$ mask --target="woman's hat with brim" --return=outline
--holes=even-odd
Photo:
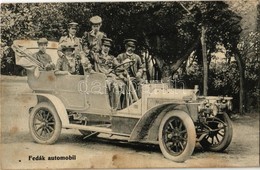
[[[102,18],[99,16],[94,16],[90,18],[90,22],[93,24],[98,24],[102,23]]]

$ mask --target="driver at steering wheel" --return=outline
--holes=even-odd
[[[143,64],[141,60],[140,56],[134,53],[136,45],[135,45],[137,41],[134,39],[126,39],[124,40],[126,52],[122,53],[117,56],[117,59],[120,64],[124,63],[124,61],[129,60],[134,61],[134,64],[127,69],[127,71],[129,75],[133,81],[133,83],[137,92],[137,94],[139,98],[141,97],[140,84],[142,80],[143,72]]]

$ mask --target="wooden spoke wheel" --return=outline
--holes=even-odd
[[[214,118],[208,118],[207,121],[207,126],[206,128],[208,132],[206,136],[200,141],[201,146],[205,149],[211,151],[216,151],[216,152],[225,150],[229,145],[231,142],[233,134],[232,122],[231,121],[227,114],[228,113],[224,113],[220,115],[216,115],[218,116]]]
[[[192,154],[195,147],[196,139],[196,134],[194,125],[192,120],[188,114],[182,111],[174,111],[167,113],[162,120],[159,129],[159,145],[162,152],[165,157],[171,160],[178,162],[183,162],[188,159],[188,157]]]
[[[55,143],[59,136],[61,132],[61,122],[56,110],[51,104],[44,102],[37,104],[32,110],[30,114],[29,123],[30,132],[34,140],[39,143],[44,144],[51,144]]]

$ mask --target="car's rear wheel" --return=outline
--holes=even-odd
[[[188,159],[188,157],[192,154],[195,147],[196,139],[196,134],[194,124],[192,120],[188,114],[182,111],[171,111],[166,114],[163,118],[160,125],[159,130],[159,145],[162,152],[165,157],[171,160],[178,162],[183,162]]]
[[[61,131],[61,121],[57,113],[55,108],[50,104],[46,102],[43,102],[38,104],[34,107],[30,113],[29,122],[29,126],[30,132],[34,140],[39,143],[44,144],[52,144],[56,142],[60,135]]]
[[[227,113],[224,113],[220,115],[216,115],[218,116],[214,118],[208,118],[207,121],[207,127],[211,129],[207,129],[208,131],[207,135],[200,141],[201,146],[205,149],[210,151],[214,151],[216,152],[225,150],[229,145],[230,144],[232,139],[233,133],[232,123]]]

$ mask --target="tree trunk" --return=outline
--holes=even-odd
[[[160,35],[156,35],[156,49],[158,52],[161,48],[161,40],[159,36]]]
[[[202,26],[201,39],[202,50],[203,64],[203,95],[206,96],[207,96],[208,88],[208,65],[207,56],[206,45],[205,36],[206,30],[204,26]]]
[[[182,64],[183,62],[187,60],[190,55],[195,49],[199,44],[200,42],[200,37],[198,36],[196,40],[192,45],[186,52],[183,56],[184,57],[182,57],[175,62],[177,63],[174,63],[171,67],[171,75],[173,75],[178,69]]]
[[[242,61],[241,57],[239,53],[240,52],[236,52],[235,57],[236,60],[238,65],[239,70],[240,82],[239,98],[239,112],[240,114],[244,114],[244,107],[245,97],[244,93],[245,95],[244,83],[245,79],[244,64]]]

